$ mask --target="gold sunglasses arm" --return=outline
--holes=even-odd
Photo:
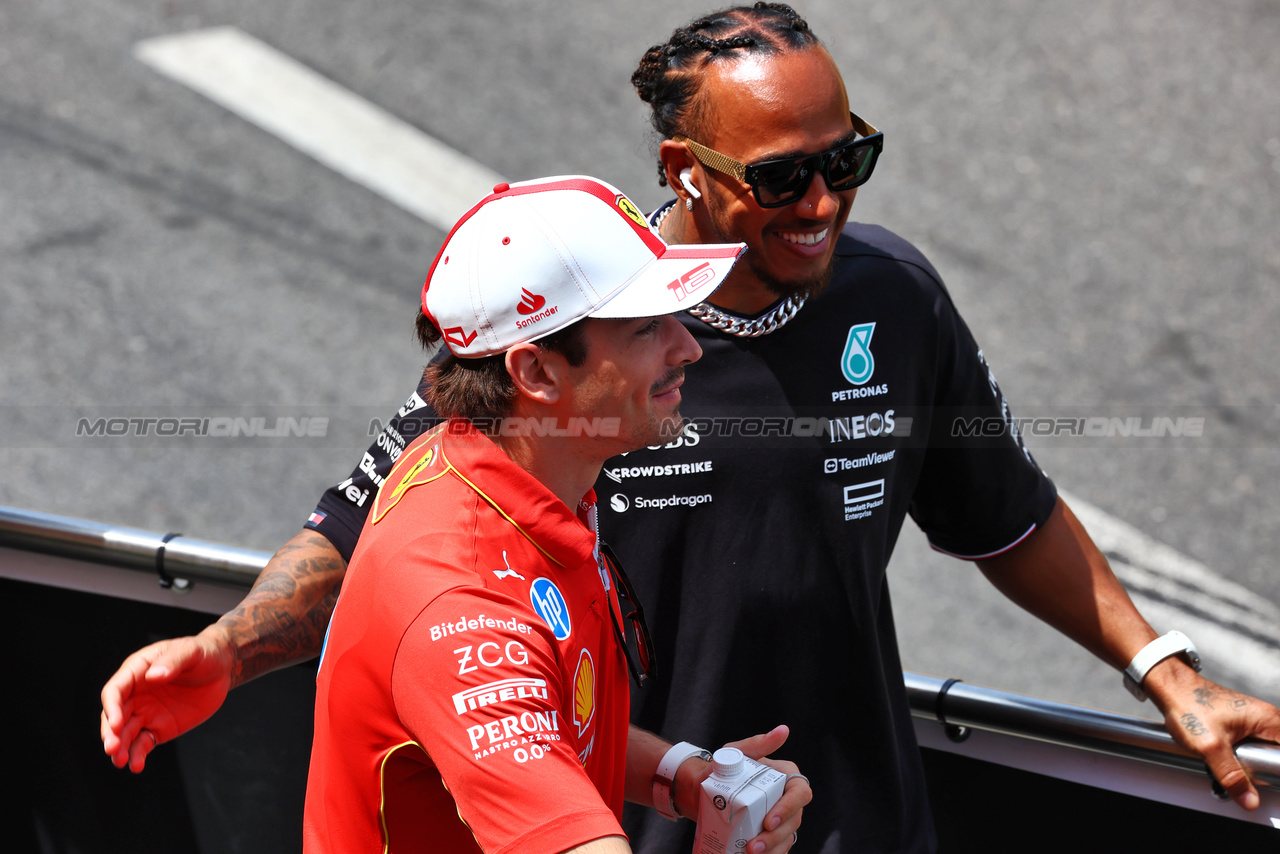
[[[868,137],[880,132],[876,128],[855,114],[851,110],[850,115],[854,130],[862,137]]]
[[[673,141],[685,144],[694,155],[697,160],[707,167],[732,176],[741,181],[745,181],[745,164],[728,157],[693,140],[682,136],[673,136]]]

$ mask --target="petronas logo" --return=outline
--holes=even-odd
[[[876,323],[872,322],[852,326],[849,331],[841,362],[841,369],[845,378],[854,385],[862,385],[869,381],[874,373],[875,361],[869,347]]]

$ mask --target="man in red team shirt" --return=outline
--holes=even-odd
[[[624,796],[652,806],[654,776],[671,778],[672,807],[688,815],[696,808],[696,763],[680,764],[699,751],[629,728],[627,633],[633,633],[637,676],[650,664],[643,631],[616,562],[602,556],[596,528],[594,482],[607,458],[666,440],[682,426],[678,410],[685,366],[701,357],[700,347],[672,314],[713,292],[744,248],[742,244],[667,247],[621,192],[591,178],[558,178],[499,187],[459,221],[440,250],[424,288],[419,333],[425,345],[443,339],[450,355],[432,365],[432,405],[447,421],[406,448],[381,487],[349,569],[327,637],[317,681],[316,723],[305,810],[306,852],[371,850],[516,852],[628,851],[620,823]],[[783,851],[790,846],[810,789],[798,775],[766,822],[765,845]],[[771,751],[786,735],[783,728],[743,744],[758,754]]]

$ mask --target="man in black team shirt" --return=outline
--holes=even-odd
[[[662,676],[634,700],[633,721],[646,728],[711,744],[785,720],[793,727],[786,753],[811,776],[814,794],[801,832],[809,851],[930,851],[935,839],[903,685],[884,570],[902,523],[909,513],[938,549],[975,562],[1001,591],[1119,669],[1130,665],[1179,742],[1201,753],[1224,786],[1246,809],[1257,806],[1257,794],[1230,749],[1246,736],[1280,739],[1280,714],[1273,706],[1229,691],[1199,676],[1178,638],[1157,639],[1080,525],[1016,437],[952,438],[955,419],[1007,417],[1008,410],[982,355],[931,265],[910,245],[879,227],[845,224],[858,187],[871,173],[882,138],[851,111],[842,79],[830,56],[789,7],[759,4],[699,19],[647,53],[632,80],[653,110],[662,180],[678,197],[651,220],[670,243],[746,241],[750,249],[715,297],[683,319],[705,353],[685,383],[687,428],[676,442],[610,461],[599,484],[601,530],[632,570],[654,630]],[[140,769],[149,750],[197,724],[219,707],[228,689],[278,665],[317,652],[341,576],[375,486],[392,459],[375,445],[352,476],[327,493],[305,528],[275,556],[242,606],[196,637],[153,645],[132,656],[103,690],[104,745],[117,764]],[[687,850],[691,827],[654,820],[631,827],[638,850]],[[422,400],[415,394],[386,433],[393,448],[413,437]]]

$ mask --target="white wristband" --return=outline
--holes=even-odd
[[[1152,641],[1139,651],[1125,670],[1123,681],[1124,685],[1139,702],[1147,699],[1142,683],[1152,667],[1172,655],[1185,654],[1188,662],[1197,673],[1202,667],[1200,656],[1196,647],[1186,635],[1178,631],[1172,631]]]
[[[656,769],[652,784],[653,802],[659,814],[673,822],[679,818],[674,799],[674,781],[679,768],[685,761],[696,756],[708,761],[712,759],[711,752],[687,742],[679,742],[667,751]]]

